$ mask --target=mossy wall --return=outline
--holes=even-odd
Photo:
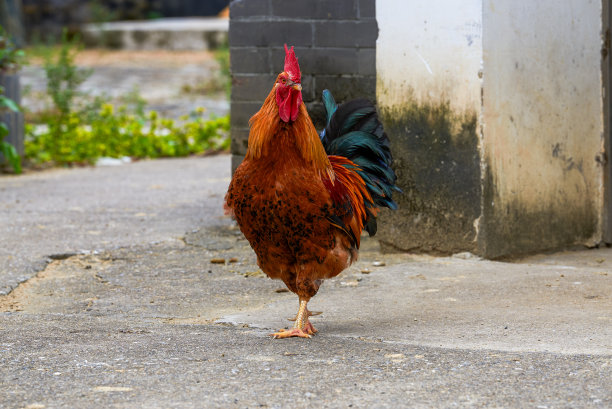
[[[380,217],[381,227],[378,236],[384,248],[408,251],[420,251],[438,253],[451,253],[465,251],[476,251],[476,234],[475,221],[480,215],[481,185],[477,114],[471,111],[457,112],[452,110],[449,103],[421,103],[413,100],[400,106],[382,109],[380,113],[384,126],[392,141],[392,150],[394,157],[394,167],[398,176],[398,184],[405,192],[397,196],[399,210],[395,212],[383,212]]]
[[[482,47],[481,32],[482,0],[468,0],[461,2],[441,0],[435,3],[399,0],[378,0],[377,5],[377,18],[380,30],[377,45],[377,97],[380,116],[390,139],[399,185],[405,192],[396,196],[400,209],[395,212],[386,211],[381,213],[378,236],[384,249],[447,254],[466,251],[477,252],[477,222],[481,214],[481,201],[482,197],[480,148],[481,128],[479,121],[481,102],[481,75]]]

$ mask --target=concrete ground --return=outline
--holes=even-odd
[[[336,408],[472,408],[612,408],[612,249],[600,249],[535,256],[513,263],[491,262],[466,254],[443,258],[379,253],[376,241],[366,240],[359,262],[335,279],[326,281],[310,307],[324,312],[311,320],[320,331],[313,339],[272,340],[269,333],[290,323],[286,318],[296,314],[297,297],[260,273],[248,244],[222,211],[222,199],[229,180],[230,156],[220,156],[137,162],[120,166],[53,170],[17,176],[0,176],[0,408],[257,408],[313,407]]]

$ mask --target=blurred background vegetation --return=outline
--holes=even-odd
[[[41,95],[36,95],[36,99],[43,102],[43,109],[22,106],[0,87],[0,112],[22,112],[25,118],[23,151],[6,141],[10,126],[0,120],[0,165],[4,172],[21,173],[23,164],[27,170],[51,166],[68,166],[94,164],[101,158],[127,158],[136,159],[181,156],[229,150],[229,115],[215,117],[197,105],[175,117],[165,117],[159,112],[150,108],[136,87],[118,98],[83,91],[82,85],[94,72],[95,68],[77,66],[76,58],[83,48],[81,29],[85,23],[137,19],[154,19],[169,17],[218,15],[228,4],[229,0],[191,1],[134,0],[130,1],[80,0],[0,0],[0,75],[19,73],[21,66],[29,64],[43,67],[47,90]],[[225,42],[213,50],[192,52],[210,52],[217,65],[216,71],[201,82],[184,84],[176,91],[182,95],[218,95],[228,99],[230,87],[228,46]],[[31,90],[24,89],[26,96]]]

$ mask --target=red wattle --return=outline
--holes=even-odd
[[[302,96],[300,91],[291,88],[279,87],[276,93],[276,100],[279,110],[279,116],[284,122],[295,121],[297,118],[299,111],[299,107],[302,102]]]

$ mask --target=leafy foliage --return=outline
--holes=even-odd
[[[12,167],[14,172],[18,174],[22,172],[21,165],[21,158],[13,145],[3,140],[9,133],[9,128],[4,122],[0,122],[0,152]],[[0,109],[8,109],[15,112],[19,112],[19,108],[15,102],[11,99],[2,94],[4,93],[4,89],[0,86]]]
[[[59,115],[64,116],[68,115],[72,111],[76,96],[82,95],[77,88],[94,72],[91,70],[79,69],[74,62],[75,57],[79,49],[78,39],[68,40],[66,29],[63,31],[62,43],[55,62],[50,55],[46,59],[44,66],[47,79],[47,92],[52,99],[54,104],[58,111]]]
[[[111,104],[104,104],[99,111],[92,113],[87,117],[72,113],[68,116],[59,141],[56,134],[50,129],[58,124],[51,124],[47,127],[37,127],[30,124],[26,125],[26,156],[37,163],[52,161],[58,164],[91,164],[101,157],[121,157],[150,158],[184,156],[211,150],[225,150],[229,148],[229,140],[227,136],[229,129],[229,116],[206,120],[201,109],[178,121],[160,118],[154,110],[143,116],[132,113],[124,106],[116,107]]]
[[[79,86],[91,75],[92,71],[78,68],[73,61],[79,47],[77,42],[71,41],[64,35],[61,47],[55,55],[47,58],[44,66],[48,81],[47,92],[51,99],[53,106],[50,111],[38,117],[44,124],[26,124],[26,157],[35,163],[52,162],[56,164],[91,164],[101,157],[120,157],[149,158],[183,156],[213,150],[227,150],[229,146],[229,117],[205,119],[204,110],[200,108],[176,121],[160,117],[156,111],[145,112],[146,103],[135,90],[125,96],[123,105],[117,106],[104,102],[104,98],[88,96],[79,91]]]
[[[24,61],[25,57],[24,51],[16,47],[14,43],[8,34],[2,26],[0,26],[0,73],[12,73],[17,72]]]

